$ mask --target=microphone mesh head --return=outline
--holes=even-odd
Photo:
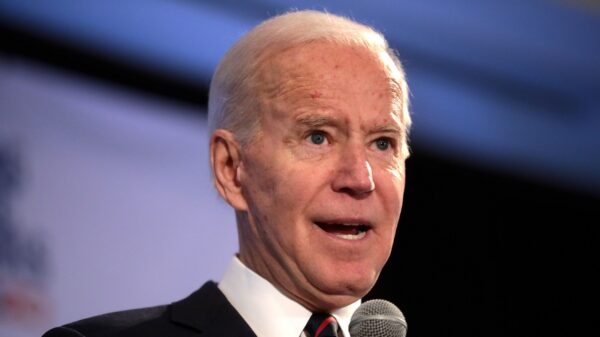
[[[390,302],[382,299],[375,299],[363,303],[352,316],[349,329],[351,337],[406,337],[407,327],[405,318],[400,309]]]

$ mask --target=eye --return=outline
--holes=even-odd
[[[311,143],[318,145],[319,145],[323,144],[326,140],[326,136],[325,133],[318,131],[314,131],[316,132],[312,132],[308,137]]]
[[[376,147],[380,150],[383,151],[388,150],[390,147],[392,145],[390,140],[386,138],[380,138],[375,141],[375,143]]]

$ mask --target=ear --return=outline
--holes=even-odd
[[[210,157],[212,169],[214,176],[214,182],[215,186],[222,198],[238,211],[243,211],[247,210],[247,204],[243,196],[241,186],[239,179],[239,173],[241,162],[241,153],[240,146],[237,142],[232,132],[222,129],[218,129],[214,131],[210,141]]]

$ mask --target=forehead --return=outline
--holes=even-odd
[[[357,77],[361,76],[360,70],[364,70],[362,75],[367,72],[374,73],[399,83],[402,79],[398,69],[385,50],[369,50],[365,46],[355,45],[344,45],[337,43],[321,41],[314,41],[305,44],[267,53],[260,63],[259,70],[259,79],[263,85],[280,85],[292,79],[315,79],[322,80],[335,77],[339,74],[352,74]]]
[[[328,112],[340,110],[351,111],[367,110],[381,116],[386,114],[397,121],[402,108],[401,76],[391,58],[385,51],[373,52],[361,46],[342,45],[325,42],[312,42],[305,45],[293,47],[270,55],[261,65],[259,73],[258,99],[261,103],[263,114],[279,113],[292,114],[318,110]]]

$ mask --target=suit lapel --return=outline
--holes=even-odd
[[[211,281],[206,283],[198,290],[186,298],[172,304],[171,318],[173,322],[192,328],[205,337],[214,336],[225,337],[229,336],[250,337],[256,337],[252,330],[225,297],[214,282]]]

